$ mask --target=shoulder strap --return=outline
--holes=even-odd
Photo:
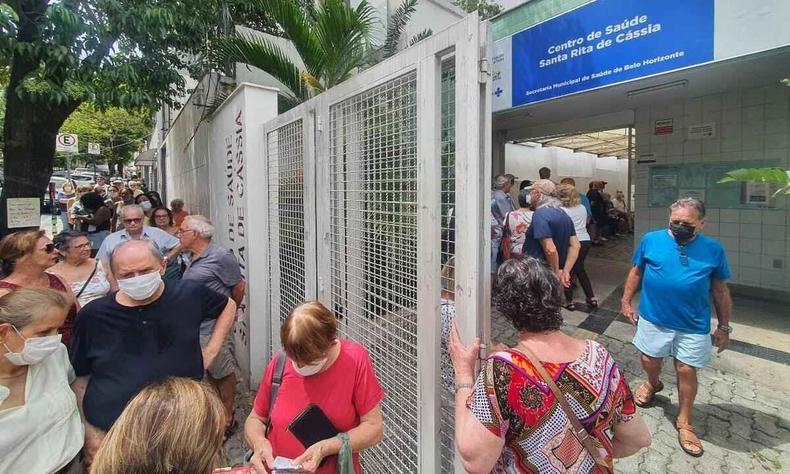
[[[280,351],[276,357],[277,357],[274,371],[272,375],[272,379],[270,387],[270,394],[268,408],[268,422],[266,426],[266,434],[268,435],[271,425],[271,415],[282,381],[287,357],[284,351]]]
[[[76,295],[75,298],[79,298],[82,294],[92,279],[96,272],[98,267],[99,262],[98,259],[97,259],[94,267],[90,275],[85,282],[80,290]]]
[[[543,366],[537,357],[528,348],[512,349],[526,356],[541,377],[543,381],[551,390],[560,406],[565,413],[570,422],[577,437],[598,465],[609,467],[598,448],[599,442],[584,428],[563,394],[559,389],[553,379]]]

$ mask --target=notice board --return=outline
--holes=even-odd
[[[774,200],[758,204],[747,204],[742,202],[742,183],[733,183],[719,184],[718,181],[722,179],[727,172],[742,168],[752,168],[778,166],[778,163],[752,162],[734,162],[729,163],[685,163],[681,165],[653,165],[649,167],[648,196],[648,206],[665,208],[681,197],[697,197],[703,199],[708,208],[735,209],[741,208],[750,209],[775,207]]]

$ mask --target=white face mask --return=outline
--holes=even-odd
[[[61,343],[61,334],[51,336],[33,337],[25,339],[15,327],[14,329],[18,335],[26,341],[21,352],[12,352],[5,343],[3,345],[7,351],[5,357],[13,364],[19,366],[33,365],[38,363],[56,351]]]
[[[302,376],[306,377],[314,375],[320,372],[328,361],[328,358],[323,358],[312,364],[303,366],[302,368],[298,367],[296,363],[292,360],[292,365],[295,371]]]
[[[152,207],[150,201],[143,201],[140,203],[140,207],[144,210],[142,211],[147,211],[151,209]]]
[[[120,290],[132,299],[138,301],[144,300],[152,296],[158,289],[162,281],[159,271],[154,271],[149,273],[129,278],[118,280],[118,285]]]

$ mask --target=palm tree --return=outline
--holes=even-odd
[[[256,7],[267,12],[283,31],[285,37],[291,41],[304,65],[304,69],[300,69],[281,47],[268,39],[252,34],[238,34],[221,39],[212,46],[212,57],[219,63],[243,63],[259,68],[270,74],[289,89],[281,92],[281,98],[288,109],[347,79],[368,59],[371,48],[369,39],[371,30],[375,22],[375,10],[364,0],[355,9],[348,6],[344,0],[322,0],[316,5],[310,0],[301,3],[297,0],[253,0]]]

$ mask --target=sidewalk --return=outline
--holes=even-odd
[[[639,409],[654,436],[652,446],[636,455],[616,462],[616,471],[627,473],[771,473],[790,472],[790,414],[787,409],[787,394],[790,390],[790,378],[771,380],[769,385],[739,372],[714,368],[699,370],[699,387],[695,407],[693,423],[703,443],[705,454],[699,458],[690,457],[682,451],[677,440],[677,433],[673,426],[677,412],[677,394],[673,364],[669,361],[665,364],[661,377],[665,387],[650,407]],[[630,343],[630,335],[623,331],[617,338],[577,328],[571,321],[578,320],[579,313],[565,313],[567,325],[564,330],[575,337],[595,339],[605,345],[619,363],[633,390],[645,380],[637,351]],[[492,319],[492,339],[504,341],[509,345],[515,343],[515,332],[505,318],[494,312]],[[761,361],[757,359],[751,363],[761,365]]]

